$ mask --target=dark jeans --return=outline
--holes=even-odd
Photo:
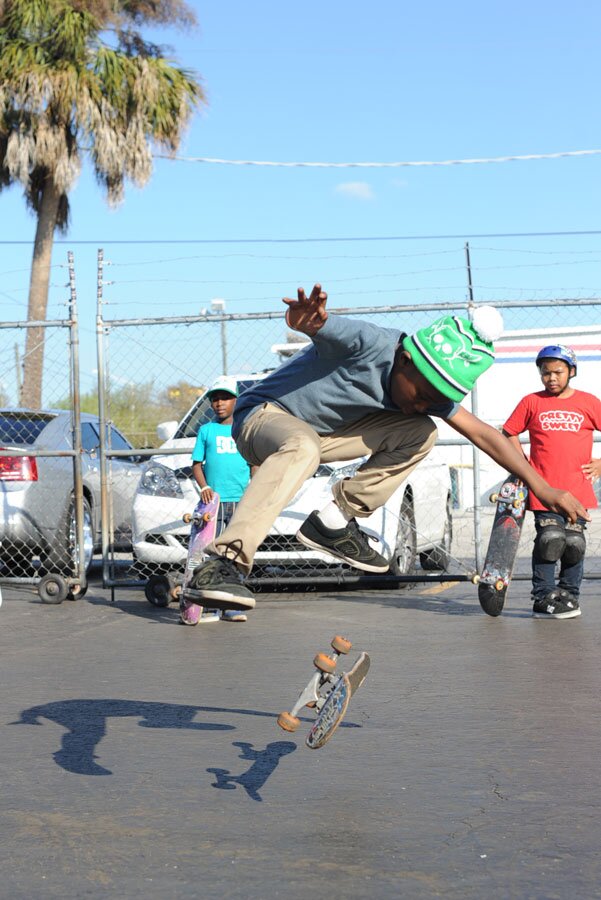
[[[540,558],[537,552],[537,547],[535,542],[532,557],[532,596],[536,599],[545,597],[549,593],[557,588],[566,590],[578,600],[583,575],[584,563],[584,557],[576,564],[569,566],[560,561],[559,579],[556,586],[555,573],[557,563],[546,562]],[[568,523],[567,517],[547,511],[535,511],[534,514],[537,537],[541,529],[539,522],[543,519],[554,519],[559,523],[564,525]],[[580,517],[577,522],[584,527],[587,523]]]

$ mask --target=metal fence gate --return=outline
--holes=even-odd
[[[0,495],[2,506],[0,518],[0,582],[36,586],[43,602],[56,603],[83,595],[87,589],[86,570],[92,554],[92,521],[83,514],[90,506],[85,502],[82,468],[82,436],[79,403],[79,343],[73,255],[68,256],[68,318],[49,321],[7,321],[0,323],[0,356],[5,362],[0,375]]]

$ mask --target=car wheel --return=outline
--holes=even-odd
[[[146,598],[152,605],[159,607],[167,607],[173,598],[172,593],[174,586],[174,580],[167,575],[163,574],[154,574],[149,577],[144,589]]]
[[[68,593],[66,599],[71,601],[75,601],[80,599],[86,594],[88,589],[88,585],[82,588],[81,584],[75,584],[71,585]]]
[[[452,528],[452,517],[451,500],[448,496],[446,507],[446,516],[444,529],[442,538],[440,543],[430,550],[420,553],[420,563],[422,568],[427,571],[436,570],[448,571],[451,560]]]
[[[411,495],[406,493],[403,498],[400,511],[396,542],[389,570],[396,575],[408,575],[414,570],[416,558],[416,538],[414,509]]]
[[[71,501],[66,517],[57,531],[56,542],[46,550],[42,557],[42,563],[45,569],[50,572],[64,572],[72,574],[77,572],[79,563],[79,554],[77,546],[76,535],[75,506]],[[83,545],[84,571],[89,571],[94,551],[94,538],[92,509],[88,500],[84,496],[83,501]]]

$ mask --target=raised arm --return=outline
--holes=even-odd
[[[463,408],[461,408],[447,423],[509,472],[519,477],[536,495],[549,510],[568,517],[571,522],[575,522],[579,516],[590,521],[590,516],[580,502],[568,491],[552,488],[531,466],[520,449],[507,437]]]
[[[303,288],[299,288],[297,292],[297,299],[283,298],[283,302],[289,307],[286,313],[286,322],[290,328],[313,337],[321,328],[329,317],[325,308],[327,299],[327,293],[323,292],[320,284],[315,284],[308,298]]]

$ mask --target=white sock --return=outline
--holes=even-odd
[[[346,526],[351,517],[344,513],[336,503],[335,501],[331,501],[317,514],[323,525],[331,529],[341,529]]]

